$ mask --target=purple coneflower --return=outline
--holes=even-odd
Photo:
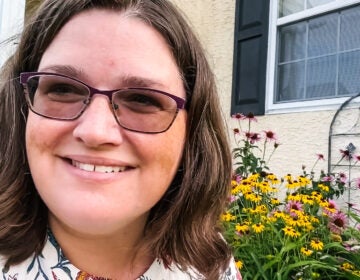
[[[253,121],[257,122],[257,119],[254,114],[250,112],[250,113],[247,114],[244,118],[244,119],[248,119],[249,121]]]
[[[322,154],[316,154],[319,161],[320,160],[325,160],[324,155]]]
[[[245,136],[250,142],[251,143],[253,144],[258,141],[261,140],[260,134],[259,133],[247,132],[246,131]]]
[[[355,181],[355,185],[359,190],[360,188],[360,177],[357,178],[353,181]]]
[[[266,140],[271,141],[276,141],[277,139],[276,135],[273,131],[269,130],[268,131],[264,131],[266,139]]]
[[[339,180],[340,182],[345,184],[347,181],[347,176],[344,172],[340,172],[339,175]]]
[[[232,119],[233,118],[240,120],[245,118],[245,116],[244,115],[240,113],[235,113],[237,114],[232,115]]]
[[[322,177],[321,181],[324,182],[333,182],[335,179],[336,178],[332,175],[328,175],[330,176],[326,176]]]
[[[342,158],[340,159],[344,159],[345,158],[346,160],[350,160],[352,158],[351,154],[349,150],[344,150],[340,149],[340,153],[342,154]]]
[[[360,155],[356,155],[352,157],[355,159],[355,163],[356,162],[360,161]]]
[[[345,229],[348,223],[348,221],[347,217],[343,212],[339,211],[334,214],[332,214],[329,218],[328,226],[331,231],[336,234],[341,234]]]
[[[303,211],[303,209],[302,204],[298,201],[289,201],[286,206],[285,208],[288,213],[290,213],[291,216],[296,216],[296,211]]]
[[[250,136],[250,141],[253,145],[256,141],[257,142],[261,140],[260,134],[258,133],[252,133],[251,138]]]
[[[238,201],[238,197],[236,196],[231,195],[229,198],[229,202],[232,203],[236,201],[237,199]]]

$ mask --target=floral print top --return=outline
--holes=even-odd
[[[21,263],[17,265],[9,267],[4,267],[4,258],[0,258],[0,280],[85,280],[111,280],[105,278],[89,275],[88,273],[81,271],[69,262],[63,254],[61,249],[53,236],[50,232],[48,238],[41,255],[37,256],[33,256]],[[183,271],[174,264],[169,267],[164,266],[161,260],[156,259],[145,273],[136,280],[190,280],[203,279],[196,274],[195,271]],[[241,276],[233,261],[221,279],[222,280],[242,280]]]

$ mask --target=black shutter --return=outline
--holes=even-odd
[[[234,46],[233,81],[231,113],[242,113],[246,114],[251,112],[257,115],[263,115],[265,111],[266,66],[267,62],[268,31],[269,21],[269,0],[236,0],[236,16],[235,23]]]

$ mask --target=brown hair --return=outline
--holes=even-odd
[[[166,262],[173,261],[184,269],[192,267],[208,279],[218,279],[221,272],[225,270],[231,255],[230,250],[219,232],[219,217],[225,206],[230,183],[231,171],[231,157],[222,117],[220,112],[215,81],[200,44],[182,16],[171,3],[165,0],[74,0],[66,1],[46,0],[26,26],[15,54],[8,60],[1,73],[0,110],[0,253],[6,257],[9,265],[21,262],[33,253],[40,253],[43,247],[47,229],[47,209],[37,193],[30,175],[26,157],[24,134],[26,125],[27,108],[18,79],[20,72],[37,70],[41,57],[55,36],[71,17],[85,10],[95,8],[121,10],[143,20],[157,30],[166,40],[173,54],[183,78],[188,100],[187,106],[188,114],[187,135],[182,164],[171,185],[164,196],[151,211],[145,231],[146,244],[156,256]]]

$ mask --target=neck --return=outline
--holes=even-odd
[[[66,258],[76,267],[81,270],[94,276],[120,280],[121,279],[135,279],[139,277],[146,271],[153,261],[153,258],[149,251],[141,247],[143,238],[143,226],[140,231],[138,224],[128,224],[124,229],[120,229],[110,234],[92,234],[82,233],[68,227],[58,221],[54,216],[50,215],[49,223],[50,227]]]

